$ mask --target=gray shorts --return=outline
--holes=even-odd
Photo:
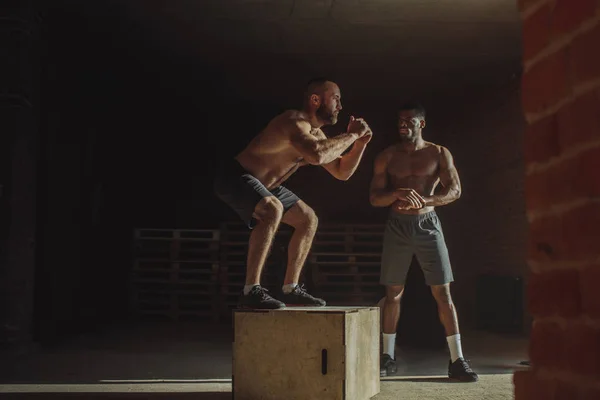
[[[242,166],[234,159],[229,159],[217,168],[217,173],[214,182],[214,189],[216,195],[234,210],[250,229],[254,228],[257,222],[253,215],[256,206],[264,197],[274,196],[282,203],[285,213],[300,200],[295,194],[285,187],[281,185],[269,191],[258,179],[242,168]]]
[[[382,257],[380,283],[387,286],[404,285],[413,255],[415,255],[423,272],[427,285],[440,285],[449,283],[453,281],[453,275],[440,221],[435,211],[419,215],[411,215],[391,213],[385,226]]]

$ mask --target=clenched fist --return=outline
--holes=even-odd
[[[356,119],[351,115],[350,120],[348,125],[347,132],[352,133],[357,133],[360,139],[361,138],[368,135],[373,136],[370,128],[364,119],[360,118]]]

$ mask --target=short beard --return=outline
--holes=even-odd
[[[400,141],[402,142],[411,143],[415,143],[417,140],[418,136],[417,134],[413,132],[412,135],[408,136],[400,134]]]
[[[322,121],[330,125],[335,125],[337,122],[337,116],[334,115],[330,113],[325,109],[323,105],[320,105],[316,112],[317,117]]]

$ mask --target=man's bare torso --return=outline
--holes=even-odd
[[[291,110],[283,113],[272,119],[262,132],[255,136],[243,151],[238,154],[236,158],[242,167],[263,183],[267,189],[272,189],[280,185],[292,175],[299,167],[307,164],[303,159],[299,151],[291,143],[290,136],[299,121],[309,124],[304,114],[298,111]],[[312,129],[311,133],[317,137],[325,138],[324,133],[319,129]]]
[[[389,185],[389,189],[406,188],[410,188],[416,191],[422,196],[429,196],[433,194],[439,182],[440,147],[433,143],[425,142],[424,147],[418,150],[410,151],[403,150],[400,145],[394,145],[385,150],[388,158],[387,169],[387,174]],[[435,207],[427,207],[420,209],[399,210],[396,206],[401,202],[397,201],[391,206],[394,211],[406,214],[417,214],[432,211]]]

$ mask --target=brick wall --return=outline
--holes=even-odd
[[[600,399],[600,292],[597,285],[600,279],[600,124],[600,2],[596,0],[576,0],[534,1],[520,0],[518,4],[523,18],[523,51],[522,108],[528,124],[525,135],[525,193],[529,224],[528,261],[531,272],[528,288],[528,306],[534,320],[530,344],[531,370],[516,373],[514,377],[516,400],[533,399]]]

